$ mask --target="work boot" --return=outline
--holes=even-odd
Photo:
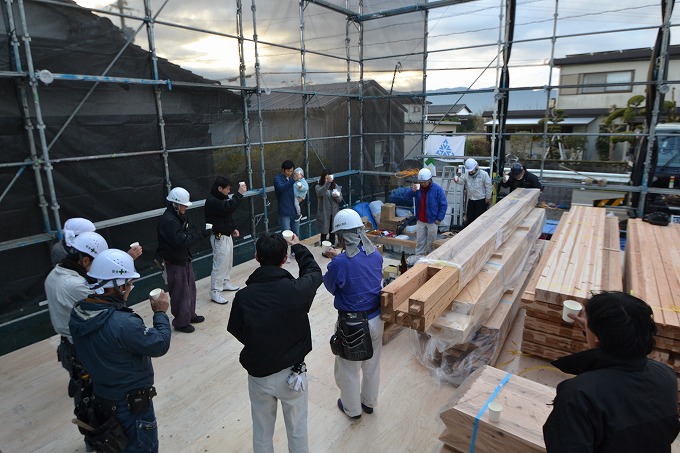
[[[212,301],[218,304],[222,304],[223,305],[229,303],[228,299],[226,299],[221,295],[219,290],[215,290],[211,291],[211,301]]]

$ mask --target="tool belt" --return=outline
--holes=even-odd
[[[64,369],[68,371],[70,378],[68,386],[68,395],[77,401],[82,398],[80,395],[85,387],[90,381],[89,375],[85,370],[83,366],[78,359],[73,344],[69,341],[67,337],[62,336],[61,341],[57,348],[57,358]]]
[[[368,321],[368,317],[369,311],[355,312],[349,312],[339,311],[339,316],[336,325],[336,331],[330,340],[331,349],[334,354],[344,359],[352,361],[361,361],[370,359],[373,355],[373,350]]]
[[[128,442],[128,438],[122,426],[116,416],[116,402],[98,398],[92,393],[92,387],[90,384],[89,391],[89,395],[82,398],[76,406],[74,413],[77,418],[72,421],[78,426],[80,432],[84,435],[86,443],[97,452],[112,453],[118,453],[122,451],[126,448]]]

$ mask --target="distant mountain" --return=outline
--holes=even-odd
[[[453,94],[433,95],[427,96],[427,101],[435,105],[466,104],[473,113],[477,114],[494,108],[494,98],[493,87],[489,87],[490,92],[472,92],[464,94]],[[540,90],[534,91],[514,91],[510,92],[509,101],[510,99],[509,110],[543,110],[546,106],[546,96],[544,91]],[[444,93],[454,91],[464,92],[467,89],[463,87],[434,90],[429,93]],[[555,97],[555,90],[552,97]]]

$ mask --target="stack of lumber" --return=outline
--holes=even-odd
[[[572,206],[571,210],[563,215],[543,257],[522,298],[522,302],[527,314],[523,334],[522,351],[550,360],[584,350],[586,346],[582,331],[575,323],[567,323],[562,320],[562,301],[570,299],[585,304],[592,293],[604,290],[622,291],[623,285],[618,219],[614,217],[606,217],[606,209],[583,206]]]
[[[381,207],[380,219],[378,223],[378,228],[382,230],[397,231],[406,218],[407,217],[396,217],[396,205],[393,203],[384,203]]]
[[[519,226],[534,208],[540,192],[536,189],[518,189],[485,213],[469,226],[428,255],[425,260],[419,262],[384,288],[381,292],[382,319],[388,322],[408,327],[423,332],[445,311],[450,307],[461,289],[477,276],[487,262],[509,237],[513,235]]]
[[[674,369],[680,382],[680,314],[677,310],[680,306],[680,225],[672,224],[665,226],[652,225],[637,219],[629,219],[627,229],[627,238],[625,252],[625,291],[647,302],[652,308],[657,328],[656,345],[650,357],[668,365]]]
[[[494,309],[498,304],[504,292],[512,287],[516,278],[522,271],[534,244],[541,234],[545,221],[545,209],[534,208],[521,222],[516,229],[502,244],[483,266],[474,278],[464,286],[454,299],[451,310],[447,311],[437,318],[431,327],[430,332],[435,332],[439,335],[443,335],[452,343],[463,343],[469,340],[474,333],[484,321],[488,319]]]
[[[547,241],[537,240],[533,250],[532,259],[528,261],[513,288],[505,292],[489,317],[482,324],[470,341],[460,344],[452,344],[442,339],[435,331],[435,325],[446,315],[442,315],[427,333],[418,335],[420,350],[421,363],[433,372],[438,380],[458,386],[475,370],[486,365],[495,365],[521,307],[521,297],[538,260]],[[449,345],[446,349],[440,352],[438,348],[443,345]]]
[[[513,375],[507,373],[489,366],[485,366],[474,373],[459,387],[450,408],[443,411],[439,416],[445,425],[445,430],[439,438],[448,447],[448,451],[460,452],[497,453],[512,452],[533,453],[546,452],[542,432],[542,427],[550,413],[555,393],[553,388]],[[492,401],[499,403],[503,406],[500,422],[489,421],[486,405]],[[494,394],[500,386],[500,391]],[[470,445],[474,442],[474,448]]]

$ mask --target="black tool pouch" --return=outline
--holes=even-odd
[[[330,346],[331,350],[334,355],[340,355],[342,351],[342,347],[341,338],[339,332],[335,331],[337,332],[331,336],[330,341]]]
[[[341,346],[339,356],[347,360],[354,361],[361,361],[370,359],[373,355],[373,350],[368,321],[364,312],[359,313],[352,313],[340,314],[336,329],[336,335],[339,337]]]
[[[128,439],[122,426],[116,416],[116,408],[115,403],[98,399],[91,394],[84,397],[77,405],[74,412],[79,421],[78,426],[80,431],[84,436],[87,443],[97,452],[112,453],[117,453],[123,451],[127,445]]]
[[[154,386],[148,389],[144,389],[132,392],[127,395],[127,400],[130,411],[133,414],[141,413],[149,409],[151,399],[157,394]]]

